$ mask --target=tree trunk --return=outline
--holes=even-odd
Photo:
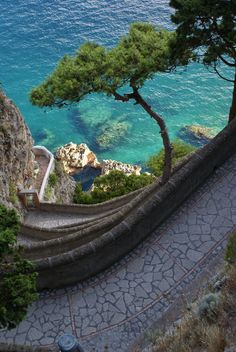
[[[230,123],[235,117],[236,119],[236,71],[235,73],[234,86],[233,91],[233,95],[231,107],[230,109],[228,122]]]
[[[134,92],[133,94],[133,98],[136,102],[137,103],[142,106],[145,111],[155,120],[160,128],[160,133],[162,137],[164,148],[164,166],[162,178],[162,184],[166,183],[169,179],[171,174],[172,164],[172,148],[169,137],[164,120],[155,112],[152,109],[141,96],[137,89],[133,88]]]

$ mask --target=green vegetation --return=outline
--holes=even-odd
[[[30,262],[22,258],[21,254],[21,250],[16,244],[16,237],[20,228],[20,223],[19,218],[14,209],[9,210],[4,206],[0,204],[0,298],[0,328],[6,328],[10,329],[13,328],[23,320],[27,312],[27,307],[37,298],[36,289],[36,273],[33,273],[33,267]]]
[[[177,25],[177,42],[176,49],[177,55],[182,55],[180,51],[187,50],[192,51],[192,58],[201,62],[208,66],[221,78],[234,84],[232,103],[229,114],[229,122],[236,117],[236,25],[236,5],[235,0],[171,0],[170,4],[176,11],[172,18],[173,22]],[[232,80],[224,74],[221,69],[222,64],[232,70]]]
[[[17,188],[13,181],[10,181],[9,184],[9,201],[13,204],[17,203],[18,198],[17,197]]]
[[[184,157],[195,150],[196,149],[192,146],[181,141],[176,141],[171,145],[173,146],[172,157],[172,162],[173,166]],[[156,176],[161,176],[164,165],[164,152],[162,149],[160,152],[155,155],[151,156],[147,163],[147,165],[151,170],[152,173]]]
[[[89,204],[100,203],[106,201],[115,197],[121,196],[130,192],[134,191],[147,185],[153,182],[155,178],[151,175],[142,174],[138,176],[134,175],[127,176],[123,172],[114,170],[107,175],[102,176],[95,178],[94,185],[94,189],[92,192],[88,193],[82,191],[81,183],[80,185],[79,181],[76,186],[73,201],[79,204]]]
[[[155,73],[162,72],[168,72],[176,65],[184,65],[188,61],[182,52],[179,60],[173,60],[173,48],[175,48],[175,33],[164,30],[157,30],[153,25],[145,23],[135,23],[130,26],[129,32],[126,36],[122,37],[118,44],[113,49],[109,50],[102,46],[95,43],[86,43],[80,47],[74,56],[66,56],[60,61],[52,74],[39,86],[32,90],[30,98],[32,103],[41,107],[48,106],[64,107],[73,102],[79,102],[87,95],[93,93],[104,93],[118,101],[125,102],[132,100],[137,104],[142,107],[147,114],[156,121],[160,129],[165,152],[164,164],[162,181],[165,182],[169,179],[171,172],[171,155],[172,149],[165,123],[161,116],[155,112],[140,94],[140,90],[148,79],[152,79]],[[121,93],[120,88],[125,88],[127,93]]]
[[[230,263],[236,262],[236,233],[233,233],[230,237],[230,238],[227,245],[225,255],[225,260]]]
[[[202,298],[198,306],[198,312],[197,310],[200,319],[210,323],[212,323],[216,322],[218,316],[219,310],[219,298],[217,294],[215,293],[209,293],[202,297]]]
[[[56,185],[58,181],[58,178],[56,173],[54,172],[53,172],[49,175],[48,184],[50,188],[54,188]]]
[[[44,193],[44,198],[46,201],[50,201],[53,194],[53,190],[56,186],[58,182],[58,178],[61,176],[58,176],[58,173],[59,167],[56,166],[55,169],[55,171],[50,174],[48,179],[48,183]],[[57,166],[57,163],[56,164]]]

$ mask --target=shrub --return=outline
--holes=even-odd
[[[230,263],[236,262],[236,233],[234,233],[230,236],[226,249],[225,256],[225,260]]]
[[[48,182],[48,186],[51,188],[55,187],[58,181],[58,178],[55,172],[52,172],[49,176]]]
[[[0,204],[0,298],[1,296],[0,305],[0,328],[7,328],[9,329],[13,328],[21,322],[25,316],[27,312],[28,305],[32,303],[37,298],[36,289],[36,273],[34,273],[32,264],[28,261],[22,258],[20,248],[16,246],[16,237],[20,227],[20,223],[19,218],[14,209],[9,210],[4,206]]]
[[[81,183],[77,181],[73,197],[73,202],[79,204],[92,204],[92,198],[90,194],[83,192]]]
[[[73,199],[75,203],[82,204],[89,204],[100,203],[115,197],[121,196],[130,192],[134,191],[147,185],[153,182],[155,178],[154,176],[150,175],[143,174],[139,175],[132,175],[128,176],[121,171],[113,170],[107,175],[96,177],[94,183],[94,190],[90,193],[86,193],[82,191],[82,187],[80,183],[77,183],[75,190]]]
[[[173,148],[172,155],[172,166],[176,165],[177,162],[187,155],[195,150],[196,148],[179,140],[177,140],[172,144]],[[164,150],[162,149],[161,151],[154,155],[150,157],[150,158],[147,163],[147,165],[155,176],[161,176],[163,171],[164,163]]]
[[[198,314],[200,318],[200,319],[205,320],[209,322],[215,322],[218,315],[219,297],[217,294],[213,293],[210,293],[204,296],[199,304],[198,309]]]
[[[8,209],[3,205],[0,204],[0,234],[3,230],[4,231],[7,229],[11,229],[12,232],[15,237],[19,231],[20,227],[20,219],[18,215],[14,209]]]

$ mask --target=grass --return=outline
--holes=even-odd
[[[229,242],[228,242],[225,254],[225,260],[230,263],[236,262],[236,233],[233,233],[230,237]]]

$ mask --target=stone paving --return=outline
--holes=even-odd
[[[34,186],[36,190],[40,191],[43,180],[49,164],[49,159],[46,157],[42,155],[36,155],[35,157],[35,161],[38,163],[39,167],[39,171],[37,176],[34,182]]]
[[[176,299],[189,290],[190,285],[195,282],[199,285],[198,278],[201,273],[209,268],[212,261],[222,261],[223,254],[227,241],[228,233],[233,230],[236,224],[236,153],[201,187],[146,240],[128,255],[110,268],[97,276],[76,285],[62,289],[42,292],[38,301],[32,305],[25,320],[14,330],[0,333],[0,342],[34,345],[50,345],[55,343],[60,335],[66,332],[75,334],[86,352],[95,351],[103,352],[106,347],[110,351],[127,351],[137,338],[166,312]]]

